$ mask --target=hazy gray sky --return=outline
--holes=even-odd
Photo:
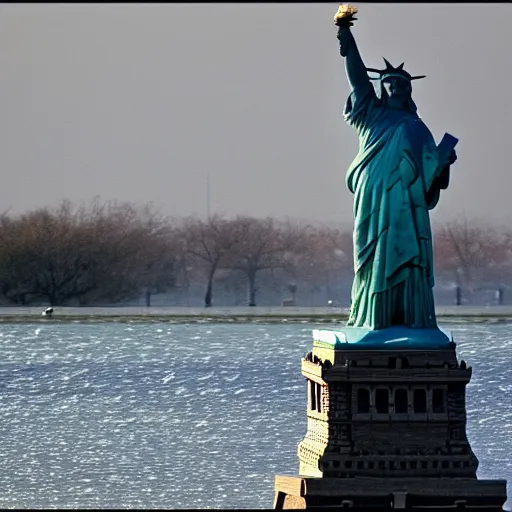
[[[345,187],[345,172],[357,149],[356,134],[341,120],[342,109],[349,91],[332,21],[338,2],[302,4],[1,4],[0,9],[0,166],[3,178],[0,190],[0,209],[20,212],[36,206],[57,205],[61,199],[88,200],[97,195],[103,200],[153,201],[171,215],[205,214],[206,176],[210,173],[212,210],[230,215],[237,214],[288,216],[324,221],[351,221],[352,197]],[[511,121],[512,117],[510,51],[512,47],[512,6],[508,4],[356,4],[360,10],[354,33],[367,67],[383,67],[382,55],[396,65],[404,61],[410,74],[426,74],[428,78],[413,83],[413,95],[420,113],[438,141],[446,130],[460,138],[451,184],[434,213],[434,219],[449,218],[463,214],[498,218],[512,215]]]

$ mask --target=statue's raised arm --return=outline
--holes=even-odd
[[[368,76],[366,68],[361,57],[354,38],[350,28],[355,20],[354,16],[357,12],[357,8],[349,5],[341,4],[334,18],[335,24],[339,27],[337,36],[340,44],[340,55],[345,58],[345,66],[348,79],[352,90],[358,95],[369,91],[373,91],[373,87]]]

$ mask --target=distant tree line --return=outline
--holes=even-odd
[[[263,289],[272,289],[277,297],[289,297],[292,304],[297,290],[303,291],[301,305],[308,305],[306,297],[319,291],[334,297],[340,286],[347,290],[343,300],[348,300],[352,275],[352,233],[325,226],[304,225],[288,220],[242,216],[231,218],[215,215],[207,219],[164,217],[151,204],[138,206],[131,203],[101,202],[95,200],[88,204],[73,205],[68,200],[55,208],[41,208],[18,215],[4,214],[0,216],[0,299],[3,304],[97,305],[121,303],[145,296],[149,303],[151,295],[194,286],[202,286],[202,302],[206,307],[215,304],[215,289],[220,288],[233,297],[243,291],[248,305],[255,305]],[[437,283],[447,288],[459,286],[469,299],[481,288],[509,285],[512,274],[512,230],[463,219],[436,226],[434,243]]]

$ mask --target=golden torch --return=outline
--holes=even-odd
[[[347,25],[351,26],[353,21],[357,19],[353,17],[358,11],[357,7],[345,4],[341,4],[338,9],[334,17],[334,23],[338,26],[342,26]]]

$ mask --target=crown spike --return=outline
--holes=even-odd
[[[397,70],[403,70],[404,62],[403,63],[399,65],[396,69]]]
[[[386,66],[386,70],[393,70],[395,69],[386,58],[383,57],[383,61],[384,60]]]

